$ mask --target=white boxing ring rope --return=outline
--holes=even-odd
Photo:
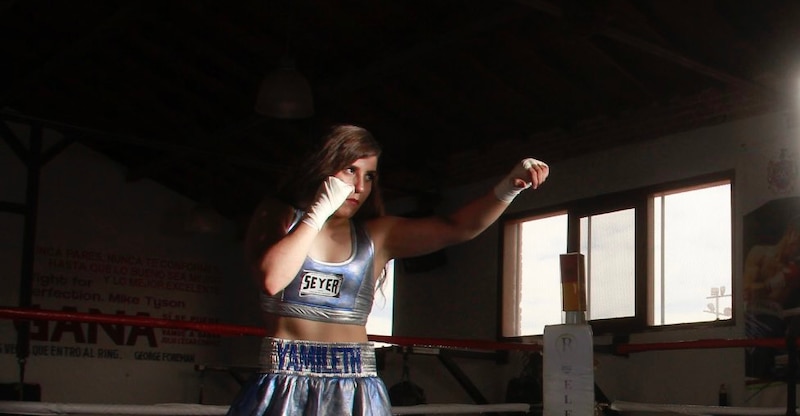
[[[87,404],[34,402],[0,401],[0,414],[29,415],[97,415],[142,416],[149,415],[172,416],[188,416],[192,415],[203,416],[214,416],[225,415],[228,410],[228,406],[216,405],[180,404],[132,405],[124,404]],[[392,408],[392,415],[437,414],[501,412],[516,412],[525,413],[530,410],[530,405],[518,403],[508,403],[506,404],[472,405],[462,404],[433,404],[409,406],[398,406]]]
[[[724,406],[685,405],[675,404],[662,404],[640,403],[625,401],[613,401],[609,407],[613,410],[623,412],[664,412],[688,415],[738,415],[757,416],[786,415],[786,407],[746,407]]]
[[[49,403],[43,402],[0,401],[0,414],[31,415],[139,415],[160,415],[164,416],[197,415],[225,415],[229,406],[187,404],[166,404],[144,405],[110,404]]]
[[[91,404],[0,401],[0,414],[31,415],[94,415],[145,416],[149,415],[170,416],[182,416],[186,415],[209,416],[225,415],[229,406],[215,405],[177,404],[132,405],[126,404]],[[688,405],[672,404],[653,404],[624,401],[615,401],[609,406],[611,410],[622,412],[656,412],[689,415],[726,415],[771,416],[786,415],[785,407],[764,407],[760,408],[750,407]],[[514,412],[525,413],[530,410],[531,405],[519,403],[508,403],[504,404],[475,405],[461,404],[434,404],[392,407],[393,415],[475,413],[498,412]]]

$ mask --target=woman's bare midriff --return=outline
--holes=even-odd
[[[291,317],[283,317],[272,315],[265,315],[264,318],[266,326],[267,335],[278,338],[298,340],[303,340],[325,342],[367,342],[368,340],[365,326],[359,325],[320,322]]]

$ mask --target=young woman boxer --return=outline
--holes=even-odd
[[[386,263],[391,259],[422,255],[474,238],[497,220],[517,194],[528,188],[537,189],[549,175],[549,165],[532,158],[523,159],[490,191],[448,215],[414,219],[385,215],[378,185],[378,161],[382,150],[368,130],[352,125],[334,126],[325,137],[320,148],[304,162],[281,188],[277,198],[265,200],[257,209],[251,221],[246,241],[247,258],[261,297],[261,304],[268,336],[264,340],[261,353],[261,371],[243,387],[230,409],[228,415],[391,415],[391,410],[386,387],[377,375],[374,348],[368,340],[365,327],[376,289],[380,285]]]

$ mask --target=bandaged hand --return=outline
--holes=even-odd
[[[350,194],[354,192],[354,186],[343,181],[335,177],[330,176],[321,184],[317,192],[315,202],[310,205],[302,221],[317,230],[321,230],[325,222],[345,201]]]
[[[521,192],[531,186],[535,189],[545,181],[549,174],[549,166],[544,162],[531,158],[526,158],[516,165],[507,176],[494,187],[494,193],[497,199],[504,202],[509,203]]]

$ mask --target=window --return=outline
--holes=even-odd
[[[659,325],[726,319],[732,318],[732,298],[730,290],[732,280],[730,183],[725,183],[685,191],[659,194],[652,199],[654,216],[653,227],[654,256],[653,279],[653,305],[652,324]]]
[[[635,254],[635,211],[632,207],[611,212],[580,217],[580,250],[585,256],[587,279],[587,319],[593,320],[618,318],[635,316],[635,289],[636,285]]]
[[[561,207],[504,217],[502,221],[503,237],[501,331],[504,338],[542,334],[545,325],[562,323],[559,255],[570,252],[583,252],[586,266],[587,315],[596,333],[612,331],[631,331],[653,326],[723,321],[732,319],[732,239],[731,234],[732,174],[726,173],[568,203]]]

